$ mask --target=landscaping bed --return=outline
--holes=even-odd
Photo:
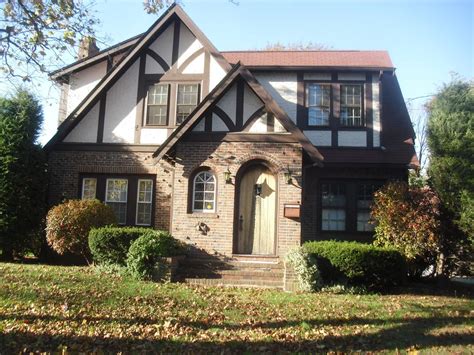
[[[215,351],[240,352],[244,351],[259,352],[289,351],[293,352],[362,351],[389,351],[421,349],[434,352],[465,353],[474,352],[474,301],[467,291],[438,291],[431,287],[397,289],[396,294],[386,295],[377,294],[359,295],[320,293],[295,294],[274,290],[192,287],[182,284],[161,284],[99,273],[92,267],[69,267],[15,264],[0,264],[0,352],[100,352],[175,351],[204,352]]]

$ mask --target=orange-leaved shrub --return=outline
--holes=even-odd
[[[412,187],[404,182],[391,182],[375,193],[372,209],[372,222],[376,223],[374,245],[395,248],[405,256],[408,262],[410,274],[414,276],[419,276],[427,266],[435,264],[443,241],[442,236],[441,224],[440,201],[436,193],[429,186],[419,187]]]
[[[46,224],[46,236],[48,244],[58,253],[62,255],[66,253],[70,253],[84,257],[89,263],[90,259],[90,252],[88,244],[88,239],[89,231],[94,228],[110,225],[116,225],[116,218],[112,209],[98,200],[68,200],[50,209],[47,215]]]

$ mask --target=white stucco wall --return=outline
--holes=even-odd
[[[197,132],[204,132],[205,130],[205,119],[203,116],[200,120],[192,130],[192,131]]]
[[[355,131],[339,131],[338,134],[338,146],[357,147],[366,147],[367,145],[367,132]]]
[[[157,145],[161,144],[165,141],[168,136],[168,129],[164,128],[163,129],[159,128],[148,129],[146,128],[142,128],[140,136],[140,143],[143,144],[157,144]]]
[[[180,28],[180,33],[178,53],[178,68],[180,68],[185,61],[194,53],[198,50],[202,48],[203,46],[195,37],[186,26],[182,22]]]
[[[85,97],[98,83],[103,77],[106,73],[107,68],[107,64],[105,60],[90,67],[80,71],[71,75],[69,81],[69,87],[67,103],[67,115],[69,115]]]
[[[269,73],[255,73],[255,75],[258,80],[280,106],[284,110],[285,110],[289,117],[296,123],[297,103],[297,80],[296,73],[274,72]]]
[[[164,72],[164,70],[158,62],[149,55],[146,55],[145,74],[163,74]]]
[[[348,73],[342,72],[344,73],[339,73],[337,74],[338,80],[342,80],[361,81],[365,81],[366,79],[366,77],[364,73]]]
[[[304,73],[303,76],[304,80],[326,80],[330,81],[331,79],[331,74],[329,73]]]
[[[185,67],[184,66],[183,73],[186,74],[200,74],[204,73],[204,69],[205,55],[206,54],[202,53],[193,60]]]
[[[318,146],[331,146],[332,142],[332,133],[331,131],[321,130],[308,130],[304,131],[304,133],[309,140],[310,140],[313,145]]]
[[[237,89],[236,91],[236,86],[235,83],[219,101],[216,105],[223,110],[230,118],[235,125],[236,119],[236,97]]]
[[[258,98],[248,85],[244,85],[244,99],[243,118],[243,122],[245,125],[245,122],[249,119],[251,115],[259,109],[264,106],[263,102]]]
[[[98,102],[84,117],[70,133],[64,138],[63,142],[86,143],[93,143],[97,142],[98,123],[100,102]]]
[[[107,93],[106,102],[106,106],[103,141],[107,143],[134,143],[136,112],[136,107],[138,83],[139,60],[136,60],[135,62],[112,87]]]
[[[372,93],[373,115],[373,143],[374,147],[380,147],[380,133],[381,129],[380,106],[380,87],[379,78],[378,74],[372,74]]]
[[[267,113],[264,113],[256,120],[250,128],[249,131],[251,133],[267,133],[267,124],[268,126],[267,119]]]
[[[215,114],[213,114],[212,117],[212,131],[215,132],[228,132],[229,130],[227,126],[222,120],[220,117]]]
[[[172,63],[172,50],[173,46],[174,28],[174,21],[168,27],[149,47],[150,49],[154,51],[161,56],[166,63],[171,67]]]
[[[226,74],[226,72],[212,55],[211,55],[210,59],[210,63],[209,84],[209,89],[210,91],[223,79]]]

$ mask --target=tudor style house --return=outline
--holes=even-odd
[[[386,51],[218,51],[178,5],[173,5],[143,34],[101,51],[91,45],[84,58],[51,74],[51,78],[62,85],[58,131],[45,147],[48,153],[50,177],[49,202],[54,205],[64,198],[98,198],[113,208],[120,224],[144,226],[169,230],[173,236],[186,242],[200,255],[239,260],[249,255],[255,263],[260,258],[278,263],[289,249],[307,240],[330,239],[371,240],[373,226],[368,223],[372,193],[388,179],[407,179],[408,169],[418,164],[414,149],[414,133],[390,57]]]

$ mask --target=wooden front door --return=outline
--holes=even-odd
[[[262,165],[256,165],[245,172],[240,181],[239,192],[239,205],[237,243],[237,254],[271,255],[275,254],[276,216],[276,203],[277,199],[276,182],[275,176],[271,173],[269,169]]]

